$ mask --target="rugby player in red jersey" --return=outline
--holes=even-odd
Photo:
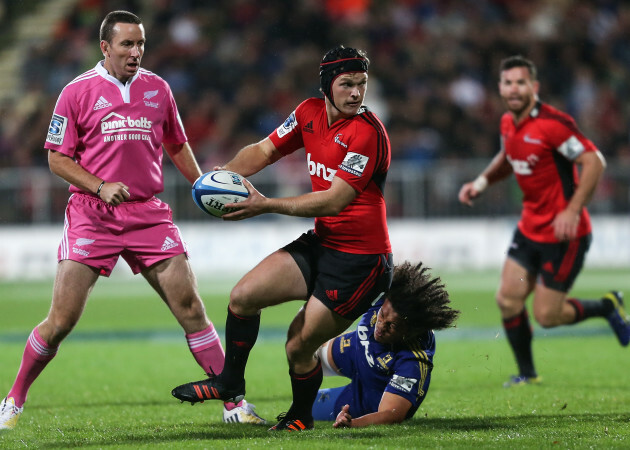
[[[290,198],[266,198],[247,183],[250,195],[247,201],[229,205],[236,211],[222,217],[226,220],[239,220],[267,213],[314,218],[314,228],[291,243],[268,256],[240,280],[231,292],[226,325],[226,361],[222,374],[201,381],[183,384],[171,392],[178,399],[194,403],[212,398],[236,401],[245,393],[244,372],[250,350],[257,339],[261,309],[293,300],[307,301],[290,325],[286,347],[293,398],[292,405],[271,430],[305,430],[313,427],[312,406],[322,381],[322,366],[315,354],[320,345],[344,331],[391,285],[393,269],[383,190],[391,159],[389,138],[381,121],[363,105],[368,79],[368,59],[363,51],[339,46],[326,53],[320,64],[320,86],[325,98],[311,98],[302,102],[281,126],[260,142],[244,147],[223,168],[249,177],[298,149],[305,148],[306,167],[311,180],[312,192]]]
[[[569,292],[582,267],[591,242],[591,222],[586,207],[605,168],[605,160],[594,144],[582,134],[570,116],[540,101],[538,97],[539,84],[534,63],[521,56],[513,56],[501,61],[499,91],[507,110],[500,121],[501,149],[478,178],[463,185],[459,193],[459,201],[470,206],[473,200],[481,194],[487,186],[514,174],[523,194],[522,214],[508,251],[496,297],[506,334],[515,356],[519,371],[506,382],[505,386],[541,382],[534,365],[531,343],[533,336],[525,301],[533,291],[533,316],[543,328],[576,323],[594,317],[606,317],[622,346],[627,346],[630,340],[630,327],[623,306],[622,294],[614,290],[599,299],[587,300],[568,297]]]

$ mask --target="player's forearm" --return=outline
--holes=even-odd
[[[480,175],[486,178],[489,185],[506,178],[512,173],[512,167],[507,159],[504,151],[500,151],[493,159]]]
[[[334,216],[338,214],[341,210],[330,201],[328,199],[325,191],[307,193],[296,197],[274,198],[268,199],[269,203],[269,212],[285,215],[300,217],[317,217]]]
[[[582,167],[580,176],[579,183],[566,209],[574,212],[578,214],[590,201],[596,189],[598,183],[604,171],[606,165],[604,159],[598,151],[590,155],[588,155],[580,161]]]
[[[96,194],[102,182],[109,180],[104,180],[88,172],[71,158],[65,155],[55,151],[49,150],[48,161],[49,159],[49,167],[52,173],[58,176],[74,186],[84,191]]]
[[[192,184],[200,176],[203,174],[197,162],[193,152],[188,142],[183,144],[175,145],[164,145],[166,150],[174,164],[180,172]]]
[[[389,410],[380,411],[368,414],[352,419],[350,423],[350,427],[363,427],[371,425],[392,424],[401,422],[405,419],[405,415],[400,413],[398,410],[393,409]]]
[[[333,181],[330,188],[324,191],[311,192],[294,197],[268,199],[271,210],[269,212],[301,217],[317,217],[336,216],[353,201],[357,194],[354,188],[340,178],[334,177]]]
[[[268,139],[257,143],[251,144],[243,148],[237,153],[233,159],[223,166],[223,168],[237,173],[245,177],[250,176],[258,172],[267,166],[272,164],[278,160],[281,155],[276,150]]]

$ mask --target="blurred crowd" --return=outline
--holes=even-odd
[[[609,157],[630,161],[628,83],[630,79],[630,3],[611,0],[287,0],[189,0],[123,1],[79,0],[70,15],[58,25],[49,41],[32,43],[23,55],[21,97],[30,101],[31,108],[16,108],[9,104],[0,105],[4,123],[0,128],[0,167],[46,165],[43,145],[54,103],[64,85],[99,61],[98,29],[103,16],[112,9],[127,9],[137,13],[145,23],[147,42],[142,66],[166,78],[173,90],[192,146],[204,170],[223,162],[242,146],[261,139],[281,123],[301,100],[319,94],[318,64],[325,51],[339,43],[365,49],[372,62],[366,104],[382,118],[389,132],[395,160],[427,166],[437,159],[490,158],[498,149],[498,122],[503,110],[497,91],[499,60],[513,54],[523,54],[537,63],[541,85],[541,99],[573,115],[584,133]]]

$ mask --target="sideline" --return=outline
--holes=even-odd
[[[128,331],[75,331],[64,341],[70,343],[80,343],[104,341],[147,341],[165,343],[180,343],[185,340],[181,330],[132,330]],[[463,327],[448,330],[436,331],[436,338],[437,342],[448,342],[466,340],[484,341],[505,338],[502,330],[494,327]],[[570,337],[575,336],[583,337],[588,336],[613,336],[609,327],[603,324],[595,326],[583,326],[578,328],[566,327],[560,327],[552,329],[543,329],[535,326],[535,334],[537,339]],[[278,327],[267,327],[260,330],[258,342],[283,342],[286,338],[286,328]],[[0,343],[24,343],[31,330],[23,332],[14,332],[0,333]],[[216,328],[219,335],[223,336],[225,331],[221,328]]]

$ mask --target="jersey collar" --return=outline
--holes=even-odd
[[[535,105],[532,109],[529,114],[529,117],[534,118],[535,118],[539,115],[542,104],[543,103],[539,100],[537,100]]]
[[[125,103],[130,103],[130,89],[131,85],[138,77],[140,73],[139,71],[131,78],[124,84],[116,78],[109,74],[107,70],[104,67],[104,60],[100,60],[96,65],[95,69],[98,74],[105,79],[110,82],[114,84],[120,90],[122,98]]]

